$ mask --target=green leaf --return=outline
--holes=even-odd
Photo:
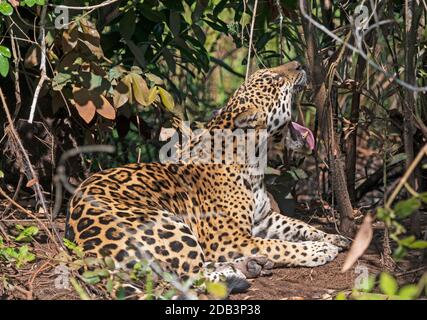
[[[427,203],[427,192],[426,192],[419,194],[419,198],[425,203]]]
[[[133,35],[135,31],[136,21],[135,11],[131,10],[127,12],[126,12],[120,21],[119,26],[119,30],[124,39],[129,40]]]
[[[414,235],[407,237],[399,240],[399,244],[404,246],[408,246],[413,243],[416,239]]]
[[[13,7],[7,2],[6,1],[2,1],[0,4],[0,13],[4,15],[8,16],[12,15],[13,11]]]
[[[202,28],[196,24],[192,26],[192,28],[197,40],[203,45],[206,41],[206,36]]]
[[[4,178],[4,174],[3,171],[0,170],[0,178]]]
[[[33,253],[30,252],[29,247],[25,245],[19,248],[20,249],[10,248],[8,247],[4,248],[3,245],[0,248],[0,257],[2,257],[8,261],[15,262],[17,268],[20,268],[27,263],[33,261],[37,258],[36,257]]]
[[[411,300],[417,298],[418,294],[418,287],[417,285],[409,284],[411,285],[406,285],[404,286],[400,289],[398,294],[400,298],[408,300]]]
[[[394,209],[397,216],[401,218],[405,218],[409,216],[416,210],[420,207],[421,203],[420,199],[414,198],[409,198],[411,199],[401,201],[397,203]]]
[[[304,170],[302,169],[296,169],[288,171],[291,176],[292,176],[295,181],[308,178],[308,176]]]
[[[162,102],[164,106],[165,106],[167,110],[171,111],[174,109],[175,105],[172,95],[167,91],[161,87],[158,87],[158,91]]]
[[[170,14],[170,20],[169,18],[170,25],[170,29],[174,37],[178,37],[180,32],[181,18],[181,16],[179,12],[171,11]]]
[[[380,281],[379,285],[382,292],[387,295],[395,295],[398,289],[398,285],[396,279],[395,281],[394,277],[389,274],[385,272],[382,272],[380,276]]]
[[[53,78],[52,83],[52,89],[55,91],[59,91],[63,89],[67,84],[71,82],[71,74],[65,73],[59,73]]]
[[[196,6],[193,12],[192,13],[192,17],[191,15],[192,21],[193,23],[199,20],[201,17],[204,11],[208,5],[209,4],[209,0],[200,0],[196,2]]]
[[[132,89],[135,99],[138,103],[139,104],[145,107],[148,106],[153,103],[157,95],[157,88],[153,86],[150,90],[148,87],[145,80],[138,74],[133,73],[129,75],[131,79],[132,83]]]
[[[7,47],[0,45],[0,55],[1,55],[7,58],[11,58],[11,53],[8,47]]]
[[[289,9],[293,9],[297,8],[298,2],[298,0],[281,0],[282,4],[287,8]]]
[[[346,295],[344,292],[340,292],[340,294],[339,292],[335,298],[335,300],[347,300]]]
[[[87,283],[93,285],[99,283],[101,280],[101,278],[97,276],[90,277],[83,275],[82,276],[83,280]]]
[[[24,0],[22,4],[26,5],[30,7],[34,6],[36,4],[36,0]]]
[[[33,236],[34,236],[39,232],[39,228],[35,226],[30,226],[25,228],[24,228],[16,238],[15,236],[15,240],[19,242],[27,242],[31,241]]]
[[[85,271],[82,276],[86,278],[90,278],[99,277],[104,278],[109,276],[109,271],[106,269],[95,269],[97,270],[89,271]]]
[[[209,293],[218,298],[222,299],[226,297],[227,295],[227,288],[225,284],[221,283],[207,282],[206,284],[206,288]]]
[[[0,74],[1,76],[6,77],[8,75],[9,71],[9,63],[8,59],[1,55],[0,56]]]
[[[427,241],[420,240],[416,240],[418,241],[415,241],[409,245],[407,246],[411,249],[423,249],[427,248]]]
[[[387,165],[387,166],[391,166],[396,164],[402,161],[406,160],[406,153],[401,153],[394,155],[389,161]]]
[[[82,258],[84,255],[83,250],[73,242],[65,238],[63,238],[63,242],[66,248],[67,248],[73,252],[73,253],[77,255],[77,257]]]
[[[170,72],[175,73],[176,69],[176,63],[174,58],[170,50],[165,47],[165,48],[162,49],[162,54],[165,60],[170,71]]]
[[[162,85],[164,81],[158,76],[154,74],[150,73],[146,73],[145,75],[147,79],[151,81],[157,85]]]
[[[394,214],[394,211],[392,209],[382,208],[378,208],[376,214],[378,219],[383,220],[387,219],[389,217]]]
[[[372,291],[374,289],[375,285],[376,278],[374,274],[373,276],[372,274],[367,277],[363,278],[361,285],[361,289],[360,290],[367,293]]]
[[[393,257],[395,260],[399,260],[403,258],[406,255],[407,251],[404,246],[400,245],[394,250],[393,255]]]
[[[79,294],[80,298],[80,299],[85,300],[90,300],[90,298],[86,291],[83,288],[77,281],[73,276],[70,280],[70,282],[74,288],[77,293]]]
[[[120,300],[124,300],[126,297],[126,292],[124,288],[122,287],[121,287],[117,290],[116,295],[117,299]]]
[[[112,258],[107,256],[104,260],[107,268],[111,271],[114,271],[116,267],[115,268],[115,263],[113,259]]]

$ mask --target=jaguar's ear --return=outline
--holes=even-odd
[[[266,128],[266,123],[265,119],[261,115],[261,113],[253,109],[249,109],[242,112],[235,117],[234,122],[235,127],[240,128],[252,128],[261,129]]]

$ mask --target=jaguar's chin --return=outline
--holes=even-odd
[[[302,70],[301,72],[300,70],[300,74],[297,80],[294,85],[293,90],[294,88],[294,92],[299,92],[303,90],[306,86],[308,81],[307,80],[307,76],[306,72]]]
[[[293,89],[294,93],[298,93],[302,91],[303,91],[306,86],[304,83],[304,85],[300,84],[296,84],[298,85],[294,85]]]

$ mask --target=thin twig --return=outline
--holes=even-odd
[[[121,0],[107,0],[109,1],[102,2],[102,3],[90,6],[70,6],[64,5],[48,4],[48,6],[62,9],[75,10],[87,10],[96,9],[110,5]]]
[[[366,53],[360,50],[354,46],[347,42],[346,42],[332,32],[320,23],[315,20],[309,15],[307,13],[304,8],[303,4],[303,0],[299,0],[301,14],[312,24],[317,28],[322,31],[329,36],[340,43],[343,44],[355,53],[359,54],[363,58],[367,61],[367,63],[385,75],[390,81],[394,81],[404,87],[410,90],[417,92],[427,92],[427,86],[422,87],[414,86],[402,80],[398,79],[395,75],[388,72],[369,58]]]
[[[11,45],[13,57],[14,59],[15,69],[13,73],[15,82],[15,105],[14,118],[16,118],[19,113],[21,106],[22,101],[21,100],[20,80],[19,77],[19,65],[21,58],[19,46],[17,45],[17,41],[15,40],[14,35],[13,28],[11,28],[10,31],[11,41]]]
[[[390,207],[394,200],[413,172],[414,171],[418,164],[427,153],[427,144],[425,144],[413,161],[409,166],[407,170],[399,182],[399,183],[390,196],[385,205],[386,208],[390,208]]]
[[[5,97],[0,87],[0,100],[1,98],[3,108],[6,114],[7,119],[9,123],[10,131],[19,147],[27,165],[30,176],[35,182],[33,186],[35,192],[37,197],[41,204],[45,214],[51,224],[51,227],[55,234],[61,245],[62,243],[61,239],[54,225],[48,210],[41,186],[38,180],[38,177],[32,166],[29,156],[25,149],[19,136],[14,126],[6,101]],[[52,236],[52,240],[57,244],[56,240]]]
[[[258,0],[255,0],[253,12],[253,15],[251,25],[250,35],[248,51],[247,62],[247,67],[246,72],[245,81],[247,81],[249,76],[251,61],[251,52],[253,45],[253,34],[255,21],[256,17],[256,13],[258,4]]]
[[[35,90],[33,100],[30,109],[30,115],[28,120],[29,124],[33,122],[36,106],[39,94],[44,82],[47,78],[46,71],[46,40],[45,29],[44,27],[46,14],[47,10],[47,6],[44,6],[41,13],[40,30],[39,36],[41,43],[41,61],[40,68],[41,72],[39,82]]]
[[[279,45],[280,55],[279,59],[281,65],[283,62],[283,55],[282,57],[283,51],[283,38],[282,40],[283,26],[284,14],[282,9],[281,4],[279,0],[276,0],[275,3],[279,13]]]
[[[67,191],[74,194],[75,188],[71,186],[67,180],[66,172],[66,168],[65,164],[68,158],[84,153],[95,152],[100,152],[113,153],[115,150],[114,146],[108,145],[89,145],[87,146],[78,146],[74,148],[63,153],[56,169],[56,174],[53,179],[55,186],[55,201],[53,209],[52,216],[54,219],[58,215],[62,202],[63,191],[62,186],[64,186]]]
[[[55,243],[55,244],[59,245],[56,242],[56,241],[52,234],[45,224],[36,216],[30,211],[24,208],[11,198],[10,198],[4,190],[0,187],[0,195],[1,195],[13,205],[22,212],[24,213],[33,219],[40,225],[41,225],[46,232],[48,236],[52,238]]]

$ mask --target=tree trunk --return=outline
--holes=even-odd
[[[325,142],[329,144],[328,153],[328,157],[330,161],[330,172],[332,180],[332,184],[340,216],[340,231],[346,235],[352,235],[355,229],[353,218],[353,210],[347,188],[344,167],[341,159],[342,155],[339,144],[337,142],[336,134],[333,125],[333,113],[325,80],[325,69],[321,55],[318,51],[318,47],[315,38],[314,26],[306,19],[302,17],[302,23],[307,49],[307,57],[309,70],[312,80],[311,84],[314,92],[314,104],[316,105],[321,135]],[[306,12],[310,12],[306,1],[302,1]]]
[[[415,59],[417,34],[419,14],[418,13],[418,7],[415,0],[405,0],[405,70],[404,77],[406,82],[413,85],[416,85],[415,63]],[[415,112],[415,92],[409,89],[405,89],[405,98],[403,102],[403,110],[404,124],[403,129],[404,147],[406,155],[406,169],[413,162],[414,156],[414,142],[413,135],[415,131],[415,127],[412,114]],[[413,235],[420,236],[420,220],[419,213],[415,212],[411,217],[411,226],[410,230]],[[412,173],[408,180],[409,185],[414,189],[417,190],[417,184],[414,173],[413,175]]]

